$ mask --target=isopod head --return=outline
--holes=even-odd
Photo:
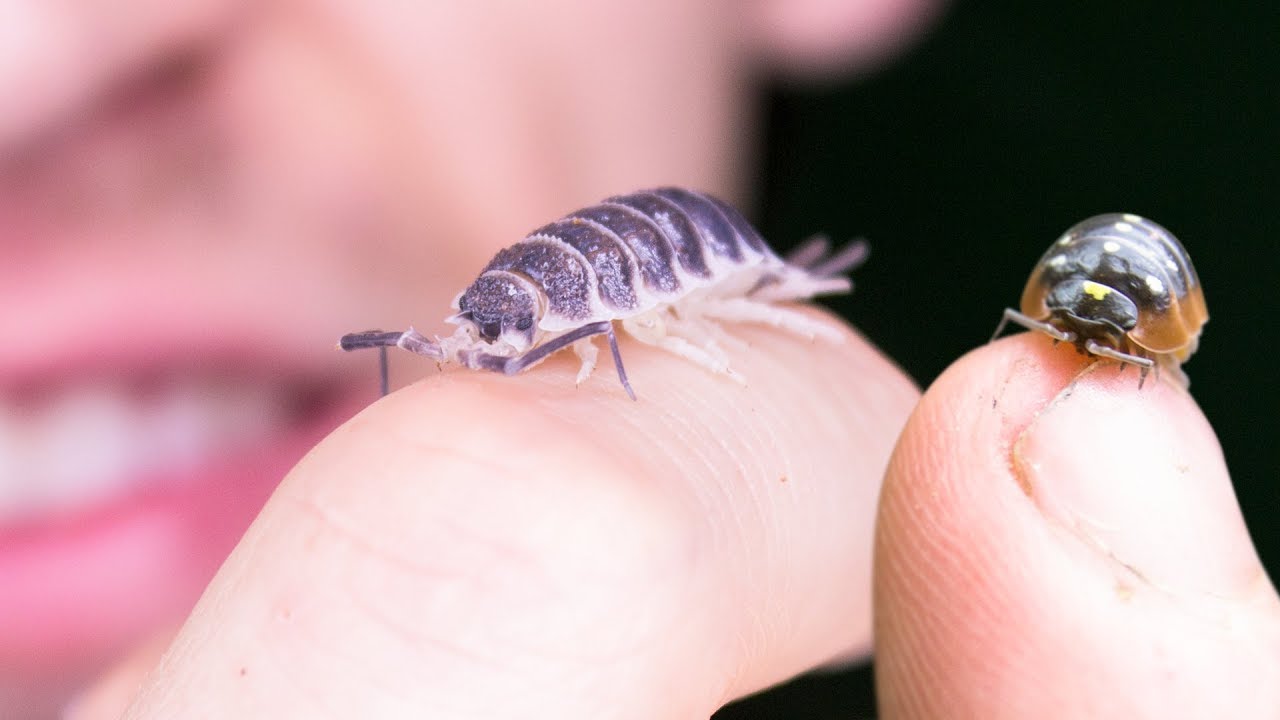
[[[506,272],[490,272],[481,276],[455,299],[454,306],[459,312],[448,321],[463,326],[470,325],[474,330],[475,337],[489,344],[506,344],[513,354],[523,352],[534,344],[537,320],[541,313],[540,294],[527,280]]]

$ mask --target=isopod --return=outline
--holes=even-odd
[[[861,264],[868,254],[866,242],[856,241],[833,252],[825,239],[815,237],[783,261],[736,209],[711,195],[675,187],[664,187],[610,198],[541,227],[495,255],[476,280],[453,300],[454,314],[445,321],[458,327],[451,336],[429,339],[411,327],[403,332],[366,331],[344,335],[338,345],[344,350],[396,347],[441,361],[513,375],[526,370],[561,349],[572,346],[581,363],[576,382],[582,383],[596,367],[595,335],[607,337],[618,377],[628,396],[636,399],[619,354],[614,321],[640,342],[655,345],[710,370],[739,380],[720,341],[732,342],[716,320],[763,323],[809,338],[840,339],[833,327],[778,303],[852,291],[847,272]]]
[[[1139,389],[1150,370],[1164,367],[1185,387],[1190,383],[1180,366],[1196,351],[1202,330],[1209,317],[1202,287],[1187,251],[1173,234],[1152,220],[1129,213],[1111,213],[1091,217],[1071,227],[1051,245],[1034,268],[1026,284],[1018,310],[1007,308],[992,338],[999,336],[1008,321],[1045,334],[1059,342],[1074,343],[1079,351],[1139,367]]]

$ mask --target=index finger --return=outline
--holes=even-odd
[[[564,353],[515,378],[460,370],[439,375],[381,400],[324,441],[286,479],[212,584],[129,718],[158,717],[179,704],[219,715],[271,718],[306,703],[320,703],[335,715],[368,715],[370,708],[463,717],[705,717],[727,700],[762,688],[822,663],[866,650],[870,642],[870,545],[879,481],[902,419],[917,399],[907,378],[867,342],[846,330],[844,343],[808,342],[768,329],[735,325],[733,332],[747,344],[731,356],[745,387],[660,350],[624,340],[621,350],[640,402],[629,401],[606,365],[575,390],[575,364]]]

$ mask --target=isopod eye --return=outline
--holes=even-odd
[[[481,338],[488,342],[493,342],[501,335],[502,327],[500,321],[494,321],[483,323],[479,326],[479,331]]]
[[[533,323],[532,318],[524,317],[519,320],[516,325],[516,329],[520,331],[526,331],[531,328]]]

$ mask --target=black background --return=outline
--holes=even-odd
[[[1280,567],[1280,492],[1275,485],[1280,448],[1275,423],[1280,222],[1280,91],[1280,6],[1272,2],[1133,2],[1098,0],[1046,3],[1005,0],[954,4],[922,43],[877,74],[828,87],[778,90],[769,98],[765,188],[758,214],[765,234],[779,247],[821,231],[838,239],[865,235],[872,242],[872,260],[856,274],[857,292],[831,302],[925,387],[958,356],[987,340],[1004,307],[1016,304],[1032,265],[1061,231],[1090,215],[1117,210],[1145,215],[1168,227],[1186,245],[1201,278],[1211,315],[1198,352],[1186,366],[1195,396],[1219,435],[1249,527],[1273,579]],[[721,710],[716,719],[870,717],[874,712],[871,669],[808,677]]]

